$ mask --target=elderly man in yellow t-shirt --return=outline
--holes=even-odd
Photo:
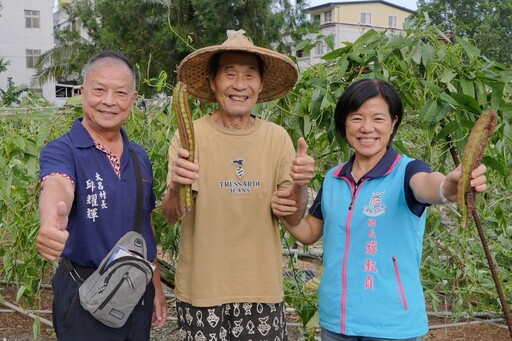
[[[190,95],[202,100],[218,103],[218,110],[194,121],[196,161],[191,163],[187,159],[190,153],[182,147],[176,133],[169,149],[169,172],[167,178],[167,190],[162,202],[162,210],[169,223],[181,222],[181,230],[175,292],[177,299],[176,307],[182,340],[287,340],[282,279],[282,254],[278,220],[270,208],[273,192],[280,191],[280,197],[290,199],[290,215],[283,219],[296,224],[304,215],[307,202],[307,186],[314,174],[314,159],[308,155],[305,139],[299,138],[297,153],[289,136],[282,127],[262,120],[251,113],[256,103],[268,101],[282,97],[293,87],[297,79],[297,67],[288,57],[271,50],[255,46],[241,32],[235,32],[221,45],[202,48],[187,56],[180,65],[177,79],[185,84]],[[180,200],[180,187],[192,184],[194,205],[193,210],[186,212]]]

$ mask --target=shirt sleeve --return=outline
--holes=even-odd
[[[410,183],[411,178],[416,174],[422,172],[431,173],[431,169],[424,161],[418,160],[414,160],[407,164],[405,175],[404,188],[406,199],[407,204],[411,212],[418,216],[421,216],[426,208],[431,204],[420,203],[415,197],[412,189]]]
[[[72,154],[67,145],[64,144],[57,141],[52,141],[45,146],[41,152],[39,157],[40,171],[39,176],[41,180],[52,174],[64,174],[74,183],[76,183],[76,175],[75,162]]]
[[[323,220],[323,215],[321,205],[321,199],[322,195],[323,183],[322,186],[317,194],[316,198],[315,198],[313,203],[309,209],[309,214],[319,219]]]

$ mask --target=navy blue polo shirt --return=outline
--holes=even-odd
[[[410,185],[410,180],[415,173],[424,172],[430,173],[431,169],[425,162],[416,159],[412,161],[407,165],[405,175],[404,190],[408,207],[415,215],[420,216],[429,204],[420,203],[416,199]],[[376,166],[363,176],[365,178],[374,178],[386,175],[394,163],[398,154],[391,146],[386,152],[382,159],[378,162]],[[322,188],[321,188],[309,210],[310,215],[323,220],[323,216],[321,208],[321,204]],[[349,161],[345,164],[339,173],[338,177],[346,176],[353,180],[351,173],[355,155],[352,155]]]
[[[151,213],[155,207],[155,197],[153,191],[153,173],[151,163],[144,149],[129,140],[125,132],[121,129],[124,147],[120,166],[120,176],[117,175],[106,154],[95,147],[95,142],[81,123],[81,119],[77,119],[67,133],[46,145],[40,155],[40,180],[52,173],[65,174],[73,180],[75,185],[75,195],[68,222],[69,237],[62,254],[78,265],[88,267],[97,267],[108,252],[125,233],[134,229],[134,219],[136,199],[136,179],[133,158],[130,148],[130,144],[134,146],[139,158],[142,173],[144,194],[143,205],[143,234],[147,244],[148,259],[153,260],[156,256],[156,243],[150,221]]]

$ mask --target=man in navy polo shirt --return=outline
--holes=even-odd
[[[129,140],[121,126],[129,118],[133,104],[138,95],[135,89],[135,72],[131,63],[121,54],[109,51],[98,54],[89,61],[84,70],[84,83],[81,87],[83,118],[76,120],[69,132],[45,146],[40,155],[40,176],[42,184],[39,206],[41,227],[37,239],[37,248],[42,257],[51,261],[66,257],[81,277],[86,277],[95,270],[109,251],[123,235],[133,229],[136,192],[136,176],[130,146],[134,147],[140,161],[144,188],[143,213],[143,233],[148,249],[148,258],[157,265],[155,236],[151,213],[155,206],[155,197],[152,189],[153,179],[151,163],[144,149]],[[54,294],[53,311],[53,324],[59,340],[149,340],[151,326],[161,327],[166,319],[167,309],[158,270],[154,272],[153,281],[147,287],[146,292],[124,326],[120,328],[111,328],[98,321],[80,306],[77,282],[61,261],[52,282]]]

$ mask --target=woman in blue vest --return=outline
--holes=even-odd
[[[403,112],[401,97],[393,86],[385,81],[376,79],[364,79],[351,84],[339,100],[335,110],[335,124],[338,132],[355,151],[349,161],[332,169],[327,173],[322,187],[309,211],[309,215],[295,226],[281,220],[291,234],[304,244],[313,244],[323,235],[324,261],[324,271],[319,291],[319,308],[322,340],[332,341],[349,340],[367,341],[380,340],[418,340],[429,331],[422,286],[420,280],[420,265],[427,207],[431,204],[439,204],[457,200],[457,184],[461,174],[459,167],[446,176],[438,172],[433,172],[424,162],[397,153],[390,145],[400,123]],[[293,207],[285,190],[274,194],[272,205],[273,212],[280,217],[293,213]],[[471,185],[478,193],[486,190],[485,165],[480,165],[472,171]]]

